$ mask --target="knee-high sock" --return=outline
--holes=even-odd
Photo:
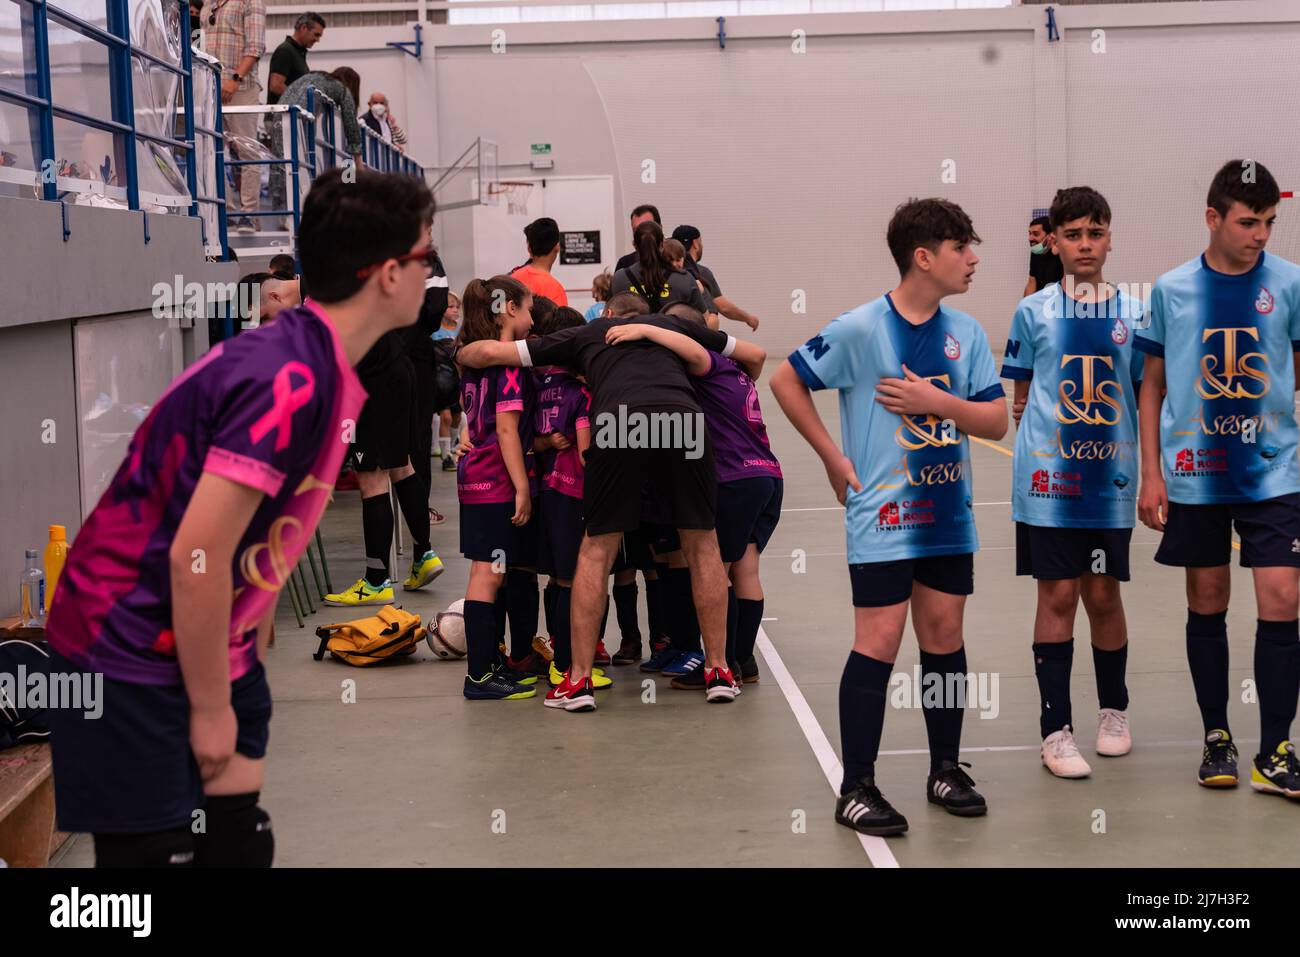
[[[1300,695],[1300,624],[1297,620],[1283,621],[1257,620],[1257,630],[1254,654],[1254,668],[1259,700],[1261,731],[1260,755],[1271,755],[1281,742],[1290,739],[1290,728],[1296,714],[1297,700]]]
[[[844,775],[840,793],[850,791],[861,778],[874,777],[874,764],[878,754],[885,712],[887,687],[894,665],[852,651],[843,670],[839,690],[839,713]]]
[[[507,573],[507,604],[510,629],[510,655],[516,662],[532,652],[532,639],[537,635],[539,612],[538,580],[536,574],[517,569],[510,569]]]
[[[620,635],[620,644],[642,644],[638,618],[638,588],[635,581],[623,585],[615,584],[612,589]]]
[[[727,598],[726,638],[725,651],[725,659],[729,668],[740,665],[736,655],[736,643],[738,624],[738,603],[734,586],[728,586]]]
[[[739,663],[743,665],[753,657],[757,634],[760,627],[764,609],[764,599],[737,599],[738,621],[736,643],[736,656]]]
[[[1130,703],[1126,684],[1126,666],[1128,645],[1113,651],[1104,650],[1092,646],[1099,702],[1099,707],[1125,711]]]
[[[508,615],[508,588],[504,583],[499,589],[493,606],[494,620],[494,639],[493,647],[494,663],[498,665],[505,665],[505,659],[499,647],[504,643],[506,636],[506,626]]]
[[[393,536],[394,520],[389,494],[385,493],[362,499],[363,538],[366,556],[366,579],[372,586],[378,586],[390,578],[389,559]]]
[[[560,586],[552,579],[543,590],[543,605],[547,635],[553,638],[555,633],[554,616],[554,604],[557,590]]]
[[[556,585],[552,611],[554,627],[552,633],[554,648],[554,662],[556,669],[562,672],[568,670],[572,663],[571,628],[571,603],[572,593],[571,588]]]
[[[656,579],[645,578],[646,600],[648,617],[649,639],[652,645],[668,634],[664,604],[665,599],[664,578],[668,565],[656,562]]]
[[[697,652],[701,649],[698,619],[694,606],[689,568],[669,568],[665,580],[668,623],[669,631],[673,646],[680,652]]]
[[[430,531],[428,507],[429,488],[419,473],[415,473],[393,484],[393,488],[412,539],[412,553],[417,561],[430,549]]]
[[[1205,733],[1215,730],[1229,731],[1227,718],[1229,651],[1226,624],[1226,611],[1210,615],[1202,615],[1189,609],[1186,630],[1186,643],[1187,655],[1198,706],[1201,712]]]
[[[958,759],[965,705],[967,663],[965,651],[963,647],[952,653],[938,654],[920,651],[920,660],[922,671],[922,702],[931,759],[931,773],[937,772],[944,761],[955,763]],[[937,681],[942,692],[935,707],[934,696],[924,692]],[[948,695],[951,690],[958,696],[955,700]]]
[[[1040,691],[1040,732],[1043,739],[1068,725],[1073,726],[1070,690],[1070,681],[1074,642],[1070,641],[1057,643],[1036,643],[1032,646],[1035,662],[1035,671]]]
[[[244,794],[213,796],[207,797],[205,805],[206,828],[195,836],[195,866],[213,868],[271,868],[274,854],[274,839],[269,815],[257,804],[261,792],[249,792]]]
[[[497,612],[493,603],[470,600],[466,600],[463,607],[463,612],[467,649],[467,670],[469,677],[477,680],[483,678],[493,667],[497,654]]]

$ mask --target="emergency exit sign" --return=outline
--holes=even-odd
[[[531,146],[531,155],[535,157],[549,157],[552,153],[552,144],[548,143],[533,143]]]

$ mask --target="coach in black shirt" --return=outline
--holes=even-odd
[[[1060,258],[1052,249],[1050,235],[1052,230],[1049,217],[1038,217],[1031,221],[1029,228],[1030,256],[1030,275],[1023,295],[1028,296],[1055,282],[1059,282],[1063,279],[1064,271]]]
[[[662,223],[658,209],[654,205],[644,204],[636,207],[632,212],[630,218],[635,243],[635,233],[637,226],[644,222],[652,221],[662,228]],[[638,261],[638,255],[634,248],[632,252],[620,257],[615,266],[615,272],[622,269],[628,268]]]
[[[300,15],[295,22],[294,33],[286,38],[275,50],[270,61],[267,90],[267,104],[276,104],[286,88],[296,80],[308,73],[307,53],[321,38],[326,25],[324,19],[318,14],[309,12]]]

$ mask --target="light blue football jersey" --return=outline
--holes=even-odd
[[[973,317],[943,305],[928,321],[914,326],[900,315],[887,295],[841,315],[789,356],[791,364],[809,389],[839,389],[842,445],[864,487],[860,493],[849,489],[846,507],[848,564],[858,564],[973,552],[979,549],[971,498],[969,441],[964,434],[933,416],[897,416],[876,401],[876,387],[882,378],[903,376],[903,365],[952,394],[975,401],[1002,400],[1004,395],[984,331]]]
[[[1133,528],[1140,467],[1136,406],[1144,354],[1133,347],[1134,336],[1145,320],[1143,302],[1119,290],[1104,302],[1080,302],[1066,294],[1060,284],[1052,283],[1021,301],[1014,316],[1002,367],[1003,378],[1030,381],[1029,396],[1016,436],[1013,475],[1013,520],[1033,525],[1060,528]]]
[[[1257,502],[1300,491],[1293,352],[1300,351],[1300,266],[1263,252],[1254,268],[1241,275],[1226,275],[1210,268],[1202,255],[1162,275],[1155,284],[1150,305],[1150,325],[1135,338],[1136,348],[1165,360],[1167,388],[1162,405],[1160,428],[1163,469],[1170,501],[1188,504]]]

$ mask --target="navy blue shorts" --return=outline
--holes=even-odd
[[[515,512],[515,502],[461,504],[459,509],[460,521],[460,551],[464,557],[473,561],[494,562],[503,551],[507,566],[534,566],[537,559],[537,539],[539,499],[533,498],[530,521],[520,528],[511,522]]]
[[[783,480],[770,476],[758,476],[729,482],[723,482],[718,485],[716,531],[723,563],[737,562],[742,558],[751,542],[756,543],[759,553],[763,551],[779,520],[783,495]]]
[[[540,521],[537,552],[538,559],[537,570],[541,573],[568,580],[573,578],[584,533],[584,524],[582,514],[582,500],[547,487],[542,492],[540,498]]]
[[[145,833],[191,825],[193,811],[205,805],[201,774],[189,744],[189,702],[183,685],[162,686],[126,683],[102,676],[101,715],[93,720],[80,710],[50,709],[47,713],[50,725],[58,823],[62,831],[93,833]],[[260,662],[251,671],[231,684],[231,701],[237,720],[236,752],[251,759],[265,758],[273,703],[264,668]],[[51,651],[50,673],[84,674],[83,670]]]
[[[1158,563],[1180,567],[1212,567],[1230,564],[1232,549],[1232,531],[1235,524],[1241,547],[1240,567],[1300,567],[1300,492],[1254,503],[1193,505],[1170,502],[1164,533],[1155,557]]]
[[[1132,528],[1062,528],[1038,526],[1016,522],[1016,575],[1031,576],[1037,580],[1059,580],[1074,579],[1088,573],[1105,574],[1119,581],[1130,581],[1129,552]]]
[[[849,565],[853,603],[854,607],[883,607],[907,601],[911,597],[914,581],[941,592],[956,595],[969,595],[973,593],[973,553]]]

